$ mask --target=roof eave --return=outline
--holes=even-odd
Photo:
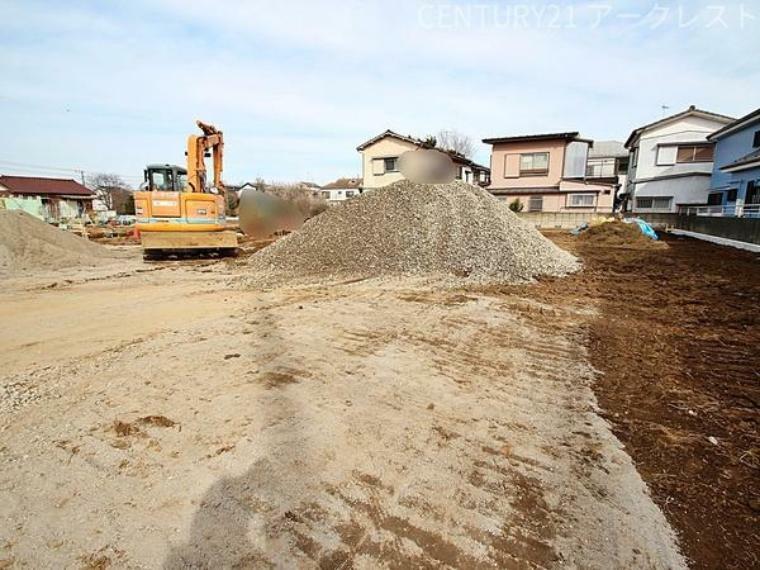
[[[745,127],[750,126],[757,122],[760,123],[760,107],[744,116],[737,119],[707,136],[708,140],[718,140],[735,132]]]

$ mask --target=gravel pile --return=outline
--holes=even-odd
[[[540,275],[561,276],[577,270],[578,264],[574,257],[556,246],[482,188],[459,182],[439,185],[424,185],[402,181],[345,202],[308,221],[300,229],[254,255],[249,263],[257,272],[252,279],[261,284],[300,281],[329,281],[344,279],[395,276],[443,277],[460,281],[483,283],[530,280]]]
[[[31,270],[52,270],[78,266],[93,266],[105,263],[113,263],[117,258],[105,247],[54,227],[24,212],[13,210],[0,210],[0,274],[10,274]]]

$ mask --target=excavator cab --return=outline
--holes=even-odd
[[[152,164],[147,166],[144,172],[144,182],[141,189],[149,191],[169,191],[182,192],[186,190],[187,186],[187,169],[178,166],[167,164]]]

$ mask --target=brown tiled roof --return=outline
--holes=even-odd
[[[322,185],[322,189],[357,189],[361,187],[362,183],[362,178],[348,178],[344,177],[336,180],[323,186]]]
[[[90,197],[95,196],[93,192],[81,184],[70,179],[46,178],[2,175],[0,178],[0,186],[12,193],[16,194],[35,195],[52,195],[85,196]]]

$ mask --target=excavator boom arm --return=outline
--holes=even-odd
[[[189,135],[187,145],[187,160],[188,182],[191,192],[204,192],[207,179],[206,175],[205,156],[206,151],[211,150],[213,161],[213,185],[223,194],[225,190],[222,180],[223,164],[223,150],[224,144],[222,132],[212,125],[197,120],[197,126],[203,131],[203,136]]]

